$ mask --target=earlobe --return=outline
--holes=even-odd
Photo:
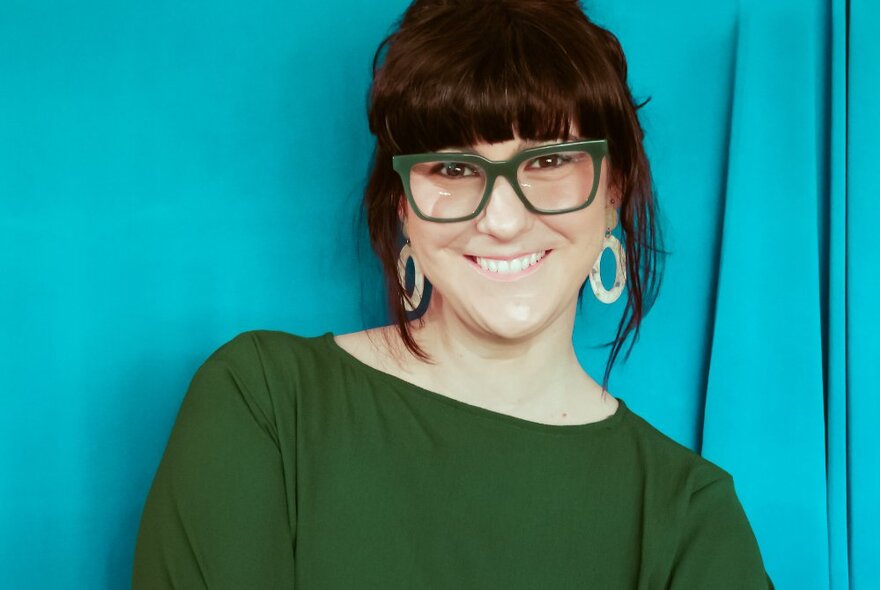
[[[616,209],[620,207],[622,200],[617,189],[611,189],[608,200],[608,207]]]

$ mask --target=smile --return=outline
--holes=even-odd
[[[543,266],[544,260],[553,250],[547,250],[511,260],[499,260],[465,255],[466,259],[470,262],[470,266],[482,275],[493,280],[504,282],[515,281],[530,275]]]

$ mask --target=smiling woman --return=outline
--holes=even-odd
[[[606,390],[610,368],[627,334],[635,336],[657,290],[655,208],[641,128],[626,80],[626,61],[614,35],[590,21],[575,0],[416,1],[376,52],[369,108],[370,129],[378,138],[364,202],[372,245],[385,270],[393,323],[370,330],[308,337],[268,329],[245,332],[218,348],[200,367],[188,390],[144,508],[134,566],[134,588],[462,589],[773,588],[729,473],[661,433]],[[613,302],[628,286],[626,306],[601,385],[580,366],[571,341],[576,312],[587,281],[602,302]],[[617,260],[614,284],[606,290],[598,273],[599,256],[607,247]],[[413,294],[404,285],[410,260],[418,277]],[[431,298],[421,299],[424,280],[432,284]],[[611,235],[620,221],[622,241]]]
[[[507,341],[532,337],[554,326],[560,339],[573,322],[573,298],[579,302],[589,279],[597,296],[606,294],[598,273],[592,273],[605,246],[610,247],[619,264],[612,297],[598,297],[612,303],[628,285],[626,302],[601,382],[605,393],[611,369],[627,337],[632,336],[628,353],[637,339],[641,320],[651,307],[659,289],[658,255],[663,255],[649,164],[643,146],[643,133],[626,79],[627,63],[615,35],[589,21],[576,1],[499,3],[413,2],[397,29],[382,42],[374,58],[374,79],[370,93],[369,123],[377,141],[365,202],[372,244],[385,270],[391,315],[398,330],[397,340],[422,361],[432,363],[437,351],[427,352],[439,326],[449,327],[449,321],[434,322],[438,310],[474,316],[467,282],[460,281],[449,256],[459,259],[462,251],[488,258],[507,258],[524,251],[560,249],[554,278],[567,286],[544,284],[556,301],[541,298],[542,310],[529,305],[528,294],[505,293],[500,301],[476,287],[492,310],[493,328],[473,316],[464,328],[483,341],[505,334]],[[432,301],[415,325],[407,311],[410,296],[398,274],[399,239],[409,231],[414,262],[431,286]],[[498,312],[506,308],[518,324],[501,327]],[[425,226],[425,220],[453,222],[452,226]],[[577,159],[551,172],[563,156]],[[622,244],[611,234],[619,218]],[[490,166],[488,160],[514,158],[512,162]],[[572,138],[592,138],[585,142],[552,144]],[[520,199],[522,206],[506,201],[511,192]],[[447,336],[446,341],[461,341],[460,334]],[[495,179],[503,170],[506,183]]]

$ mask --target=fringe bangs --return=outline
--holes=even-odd
[[[605,137],[607,118],[620,119],[621,113],[608,113],[619,100],[620,89],[602,81],[608,78],[607,68],[599,56],[576,56],[577,44],[566,50],[565,40],[550,34],[525,19],[515,19],[505,12],[482,19],[472,16],[466,26],[457,25],[449,36],[438,36],[435,30],[443,28],[443,23],[431,22],[433,36],[418,40],[419,29],[409,30],[408,39],[390,35],[379,49],[388,44],[418,45],[417,51],[397,55],[393,63],[377,69],[378,51],[374,63],[374,82],[371,93],[370,126],[381,147],[391,154],[428,152],[451,147],[467,147],[481,142],[494,143],[512,139],[515,133],[524,139],[549,140],[591,139]],[[571,34],[583,33],[572,28]]]

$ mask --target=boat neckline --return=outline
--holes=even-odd
[[[423,387],[375,367],[364,362],[339,345],[332,330],[315,337],[325,345],[327,349],[351,366],[398,388],[413,392],[422,397],[435,400],[450,406],[500,422],[507,423],[521,428],[553,434],[572,435],[603,431],[613,428],[619,424],[630,411],[622,397],[615,396],[619,406],[614,413],[600,420],[581,424],[551,424],[533,421],[465,402]]]

